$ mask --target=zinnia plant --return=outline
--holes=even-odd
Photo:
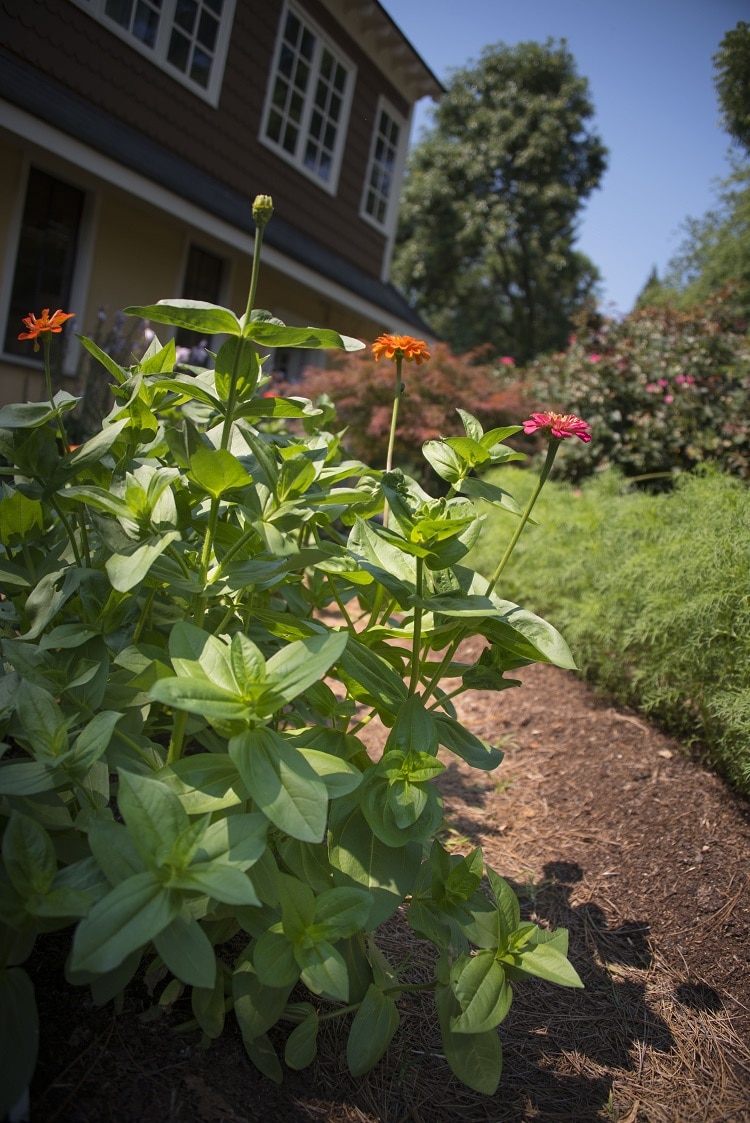
[[[460,856],[442,847],[441,749],[484,771],[498,768],[503,753],[458,723],[452,699],[464,691],[517,686],[506,673],[536,660],[572,668],[569,648],[553,627],[495,592],[502,565],[489,583],[464,563],[482,528],[479,499],[514,513],[519,533],[528,516],[504,489],[485,483],[476,471],[520,458],[506,443],[520,425],[485,431],[471,412],[460,411],[465,435],[427,442],[423,452],[450,490],[436,500],[393,464],[371,466],[348,458],[332,429],[333,412],[301,398],[270,396],[259,347],[362,349],[362,343],[329,330],[290,327],[254,305],[262,235],[273,205],[265,195],[256,202],[257,231],[252,283],[245,313],[179,298],[125,310],[151,322],[222,337],[211,370],[177,371],[175,345],[154,340],[138,364],[123,367],[87,338],[81,344],[110,374],[115,403],[99,432],[72,451],[60,434],[76,400],[68,395],[0,410],[0,453],[5,464],[0,516],[4,600],[1,620],[0,735],[8,749],[0,764],[2,835],[0,978],[14,1030],[0,1088],[0,1113],[10,1109],[31,1079],[38,1034],[31,981],[21,966],[38,937],[57,928],[72,930],[67,980],[88,987],[96,1004],[113,1000],[147,967],[170,975],[158,999],[164,1011],[188,995],[192,1019],[182,1027],[209,1042],[220,1036],[226,1017],[237,1018],[249,1059],[269,1078],[280,1080],[283,1066],[268,1033],[280,1021],[289,1028],[283,1061],[294,1069],[312,1062],[321,1018],[348,1023],[346,1055],[352,1073],[363,1074],[381,1058],[400,1022],[399,999],[411,990],[433,990],[447,1063],[461,1080],[490,1095],[499,1084],[502,1056],[497,1027],[509,1010],[515,983],[532,976],[573,987],[582,985],[567,957],[567,934],[523,921],[515,893],[476,849]],[[389,964],[378,944],[378,929],[402,906],[415,935],[435,947],[434,978],[414,983],[403,965]],[[402,363],[429,361],[424,341],[381,335],[373,350],[395,364],[398,402]],[[27,338],[49,340],[71,313],[27,317]],[[544,482],[563,428],[586,440],[583,421],[546,422],[551,438]],[[459,640],[474,633],[486,642],[476,665],[455,661]],[[371,719],[383,723],[383,751],[368,753],[358,734]]]

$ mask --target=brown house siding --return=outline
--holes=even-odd
[[[373,277],[380,274],[385,238],[358,216],[378,98],[382,92],[405,117],[409,107],[356,43],[347,36],[318,0],[304,0],[302,7],[356,65],[357,72],[344,159],[335,198],[257,141],[283,0],[267,0],[262,6],[238,0],[218,111],[113,34],[70,0],[0,0],[0,39],[6,49],[72,91],[251,199],[257,192],[272,193],[277,213],[294,227]]]

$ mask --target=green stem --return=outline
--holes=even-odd
[[[227,398],[227,404],[220,448],[226,450],[229,444],[237,398],[237,386],[240,360],[244,338],[240,337],[235,353]],[[256,225],[251,279],[243,325],[247,323],[255,301],[259,275],[263,234],[263,227]]]
[[[408,692],[410,696],[415,693],[419,680],[421,664],[421,630],[423,611],[421,605],[415,605],[414,612],[410,680]],[[420,600],[423,595],[423,582],[424,560],[421,556],[416,558],[416,595]]]
[[[181,759],[187,719],[188,714],[184,711],[178,711],[174,714],[172,735],[170,741],[167,758],[167,764],[170,765]]]
[[[53,495],[50,500],[51,504],[56,512],[66,532],[74,554],[77,566],[82,568],[82,558],[72,530],[57,500]]]
[[[395,378],[394,399],[393,404],[385,471],[389,473],[392,469],[400,399],[402,391],[401,372],[403,357],[399,350],[395,355],[395,365],[396,369]],[[387,528],[389,511],[387,501],[384,506],[383,517],[383,526]]]
[[[530,516],[534,506],[551,470],[561,439],[551,437],[545,462],[534,490],[523,512],[513,535],[499,563],[494,572],[486,591],[487,597],[493,591],[511,555]]]

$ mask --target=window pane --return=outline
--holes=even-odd
[[[17,335],[23,330],[22,319],[32,311],[38,316],[44,308],[68,310],[84,196],[82,191],[32,167],[29,176],[11,295],[5,345],[5,352],[29,355],[29,342],[17,340]]]
[[[168,54],[168,61],[184,73],[188,66],[190,47],[190,41],[176,30],[172,34]]]
[[[141,0],[138,0],[132,30],[133,35],[146,45],[153,48],[156,38],[159,20],[159,14]]]
[[[220,299],[224,265],[223,259],[217,255],[193,245],[189,249],[182,294],[183,298],[218,303]],[[175,341],[177,346],[190,347],[196,346],[203,340],[210,342],[201,333],[181,328],[176,333]]]
[[[198,42],[208,51],[212,53],[214,52],[219,25],[218,21],[208,12],[204,10],[201,15],[197,35]]]
[[[201,48],[197,47],[194,50],[192,65],[190,72],[190,77],[196,82],[202,86],[207,88],[209,82],[211,65],[211,58]]]
[[[174,19],[175,24],[184,30],[190,35],[192,35],[195,25],[198,8],[197,0],[177,0]]]

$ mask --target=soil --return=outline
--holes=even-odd
[[[622,1123],[749,1123],[750,1113],[750,807],[671,739],[632,712],[614,707],[571,674],[543,665],[521,671],[522,689],[469,695],[459,703],[460,719],[474,732],[506,749],[505,762],[492,774],[477,773],[447,755],[442,784],[448,813],[444,843],[463,853],[481,843],[487,863],[513,883],[527,918],[570,931],[571,958],[586,986],[580,991],[535,981],[517,987],[512,1010],[500,1029],[505,1066],[499,1090],[489,1099],[468,1090],[453,1077],[443,1057],[432,1001],[420,995],[402,1001],[400,1029],[385,1059],[365,1078],[351,1079],[345,1065],[345,1031],[328,1022],[316,1062],[304,1072],[289,1071],[281,1087],[260,1076],[248,1061],[232,1017],[222,1037],[205,1049],[198,1034],[172,1032],[191,1015],[186,998],[162,1008],[141,982],[130,984],[121,1012],[93,1006],[87,990],[67,988],[62,975],[62,934],[40,940],[31,961],[41,1015],[40,1061],[30,1094],[32,1123],[312,1123],[421,1123],[538,1121],[576,1123],[605,1119]],[[391,963],[408,961],[415,978],[429,970],[430,948],[415,939],[398,914],[378,938]]]

